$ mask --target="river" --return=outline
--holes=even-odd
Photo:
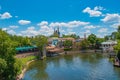
[[[24,76],[23,80],[120,80],[120,68],[118,68],[114,67],[112,63],[107,57],[102,54],[98,53],[80,53],[78,54],[65,55],[59,56],[46,58],[45,60],[41,60],[35,61],[31,63],[30,63]]]

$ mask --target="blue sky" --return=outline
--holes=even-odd
[[[120,25],[120,4],[119,6],[120,0],[96,0],[0,0],[0,28],[2,28],[2,30],[7,30],[8,33],[14,35],[29,36],[33,36],[41,34],[48,36],[52,34],[54,29],[55,28],[60,27],[60,30],[61,34],[72,34],[74,33],[82,37],[83,37],[84,33],[85,33],[88,35],[92,33],[96,34],[98,37],[102,37],[106,35],[111,34],[111,32],[116,31],[118,25]]]

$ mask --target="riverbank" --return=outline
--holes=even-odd
[[[60,55],[65,54],[71,54],[84,53],[102,53],[102,51],[100,50],[95,50],[97,51],[93,50],[74,50],[76,51],[72,50],[70,51],[65,51],[61,53],[59,53]]]
[[[23,76],[24,78],[24,73],[25,73],[28,65],[32,62],[38,59],[37,58],[36,56],[28,56],[23,58],[17,58],[21,61],[22,65],[22,69],[21,74],[18,75],[16,79],[17,80],[22,80]]]

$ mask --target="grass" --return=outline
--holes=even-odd
[[[29,61],[37,59],[37,57],[35,56],[28,56],[24,58],[19,58],[19,59],[21,62],[23,68],[26,67],[27,62],[29,62]]]

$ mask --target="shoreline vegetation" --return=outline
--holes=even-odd
[[[28,65],[32,62],[38,59],[37,58],[36,56],[27,56],[24,58],[18,58],[18,61],[19,59],[22,63],[22,70],[20,74],[18,76],[17,74],[16,80],[22,80],[23,76],[24,78],[24,73],[25,73]]]

